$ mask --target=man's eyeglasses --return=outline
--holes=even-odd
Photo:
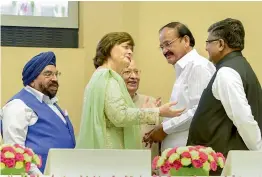
[[[61,75],[61,72],[56,71],[58,72],[46,71],[45,71],[41,74],[44,76],[48,78],[51,77],[56,76],[57,77]]]
[[[216,39],[206,40],[206,43],[209,43],[220,40],[220,38]]]
[[[124,70],[122,74],[126,77],[130,77],[133,72],[136,76],[140,76],[141,72],[141,70],[125,70],[125,72]]]
[[[176,38],[170,41],[171,42],[166,42],[159,46],[159,47],[162,51],[164,48],[169,48],[173,42],[174,43],[177,39],[181,38],[179,37],[177,38]]]

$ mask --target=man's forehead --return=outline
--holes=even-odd
[[[127,67],[130,69],[137,69],[137,67],[135,61],[133,61],[135,60],[131,61],[130,65]]]
[[[160,33],[160,41],[161,39],[164,43],[164,40],[169,40],[173,39],[176,35],[177,34],[177,30],[173,28],[167,28],[167,27],[163,29]]]
[[[208,33],[208,38],[215,37],[213,33],[209,32]]]

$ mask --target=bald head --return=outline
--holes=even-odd
[[[128,68],[129,69],[137,69],[137,66],[135,60],[131,60],[130,64]]]

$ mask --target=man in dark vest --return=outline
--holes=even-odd
[[[30,171],[31,174],[40,174],[44,172],[45,165],[49,149],[52,148],[75,148],[75,137],[73,127],[69,119],[67,112],[62,110],[57,104],[57,98],[55,97],[59,86],[58,79],[59,73],[56,68],[56,58],[54,52],[43,52],[31,59],[25,66],[23,70],[22,77],[24,88],[9,100],[7,104],[3,108],[3,121],[2,119],[3,137],[4,143],[12,144],[16,143],[30,148],[37,154],[41,156],[43,161],[40,171],[36,166],[31,166]]]
[[[212,147],[215,151],[223,153],[226,157],[230,150],[259,150],[262,146],[261,136],[262,120],[262,93],[261,86],[258,79],[251,66],[241,52],[244,48],[244,41],[245,33],[243,25],[239,20],[227,18],[210,26],[208,30],[209,34],[206,43],[206,50],[208,51],[210,58],[216,66],[216,72],[210,81],[207,87],[202,94],[198,107],[191,123],[187,145],[202,145]],[[220,175],[221,169],[214,173],[209,175]]]

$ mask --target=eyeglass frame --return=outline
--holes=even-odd
[[[168,42],[166,42],[160,45],[159,47],[162,51],[164,48],[169,48],[171,45],[173,43],[178,39],[182,37],[178,37]]]
[[[215,41],[218,41],[222,38],[218,38],[216,39],[206,40],[205,42],[209,44]]]
[[[45,71],[41,73],[44,77],[49,78],[56,76],[57,79],[59,75],[60,77],[61,73],[62,72],[57,71],[55,72],[49,71]]]
[[[141,72],[142,71],[138,69],[136,70],[125,70],[121,73],[125,76],[128,77],[130,77],[133,72],[136,76],[140,76]],[[131,72],[128,74],[124,74],[127,72]],[[138,73],[135,73],[136,72]]]

